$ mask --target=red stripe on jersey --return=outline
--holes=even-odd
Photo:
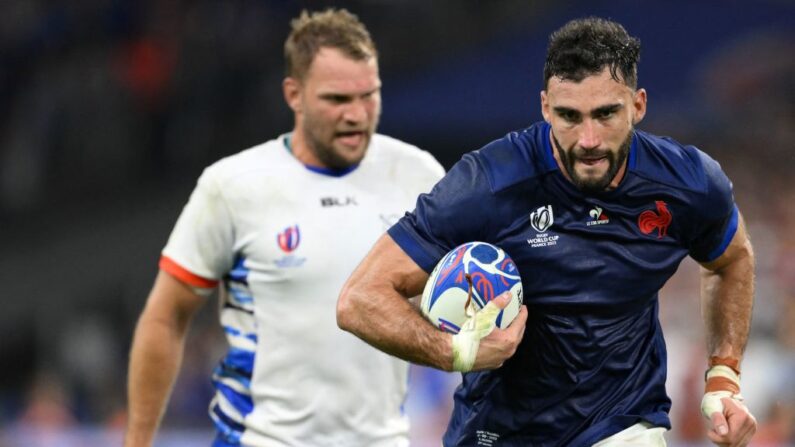
[[[159,268],[164,271],[170,274],[179,280],[191,286],[203,288],[213,288],[218,285],[219,281],[205,278],[194,274],[187,270],[165,255],[162,255],[159,262]]]

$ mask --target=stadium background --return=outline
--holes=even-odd
[[[795,445],[795,184],[795,6],[791,0],[727,1],[476,1],[364,0],[347,2],[87,0],[76,2],[8,0],[0,2],[0,282],[3,288],[0,326],[0,446],[118,446],[124,421],[126,358],[134,323],[155,276],[158,254],[201,169],[210,162],[291,129],[291,116],[281,97],[282,47],[289,21],[303,7],[346,6],[368,25],[380,50],[384,109],[380,130],[431,150],[447,168],[464,153],[540,118],[538,98],[547,35],[570,18],[594,14],[615,18],[643,41],[639,83],[649,91],[649,112],[641,128],[698,145],[720,161],[735,184],[737,201],[745,214],[757,254],[757,296],[752,333],[744,366],[744,395],[762,425],[758,442],[767,439],[774,445]],[[669,445],[704,444],[698,411],[704,359],[695,265],[688,260],[662,292],[662,316],[669,348],[669,390],[674,400]],[[194,324],[185,361],[163,427],[159,446],[208,445],[210,426],[205,411],[210,396],[209,373],[223,351],[213,305],[207,305]],[[414,368],[407,407],[414,424],[412,435],[416,446],[435,446],[448,418],[455,375]]]

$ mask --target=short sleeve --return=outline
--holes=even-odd
[[[428,192],[445,174],[444,168],[429,152],[417,149],[419,153],[416,165],[409,170],[408,174],[411,178],[410,184],[414,185],[421,192]]]
[[[204,288],[215,287],[220,279],[232,266],[234,237],[233,220],[227,203],[215,178],[214,179],[212,167],[205,170],[181,213],[165,247],[160,262],[160,268],[193,287]]]
[[[483,239],[487,233],[489,214],[488,210],[490,194],[489,182],[474,153],[465,155],[433,188],[429,194],[420,194],[414,211],[407,214],[388,230],[390,236],[423,270],[430,272],[438,261],[451,249],[465,242]]]
[[[706,178],[706,193],[702,195],[695,201],[693,209],[696,217],[689,235],[689,252],[692,258],[699,262],[710,262],[719,257],[727,248],[737,230],[739,213],[734,200],[732,184],[717,162],[702,152],[699,153]]]

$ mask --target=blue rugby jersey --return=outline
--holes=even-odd
[[[390,235],[417,264],[429,273],[446,252],[462,243],[480,239],[505,249],[519,267],[529,316],[524,337],[515,355],[497,370],[463,374],[462,384],[456,392],[453,414],[443,441],[445,446],[499,445],[504,446],[553,445],[588,446],[643,420],[670,429],[668,414],[671,404],[666,392],[666,350],[658,316],[658,291],[673,274],[682,259],[688,254],[698,261],[710,261],[722,254],[736,231],[738,215],[729,181],[716,161],[692,146],[684,146],[671,139],[637,131],[633,135],[625,178],[615,190],[586,196],[562,175],[553,157],[549,125],[542,122],[493,142],[479,150],[466,154],[428,195],[419,196],[416,209],[388,230]]]

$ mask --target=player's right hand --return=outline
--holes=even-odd
[[[453,370],[464,372],[499,368],[509,358],[514,354],[523,336],[527,318],[527,306],[521,305],[517,316],[506,329],[497,329],[495,323],[500,310],[504,309],[511,301],[511,292],[504,292],[479,311],[473,313],[462,327],[460,332],[453,336]]]

